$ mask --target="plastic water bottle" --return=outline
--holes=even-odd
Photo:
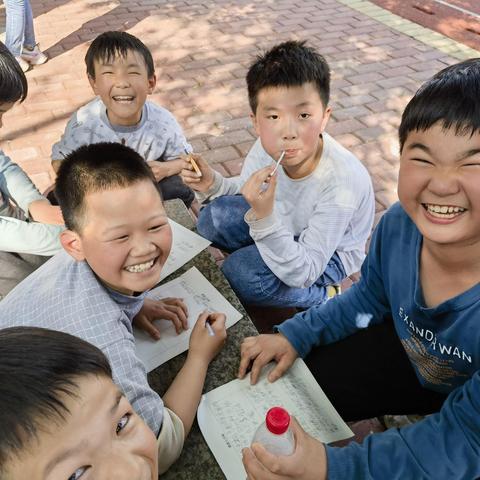
[[[263,445],[267,451],[275,455],[291,455],[295,449],[295,440],[292,432],[290,428],[290,416],[288,412],[281,407],[273,407],[267,412],[265,421],[258,428],[253,438],[252,443],[259,443]]]

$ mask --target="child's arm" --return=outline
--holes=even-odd
[[[242,379],[251,362],[254,381],[268,361],[275,360],[277,365],[268,378],[273,381],[279,378],[290,367],[297,355],[304,358],[314,346],[330,344],[340,340],[370,325],[381,323],[386,315],[390,314],[390,304],[385,290],[387,279],[383,278],[381,267],[382,257],[382,244],[381,240],[384,223],[384,217],[374,232],[368,255],[362,267],[361,279],[344,293],[331,299],[327,302],[299,313],[274,328],[280,333],[247,338],[242,344],[239,375]]]
[[[59,252],[62,248],[59,239],[60,234],[65,227],[58,225],[50,225],[39,223],[30,223],[9,217],[0,216],[0,251],[14,252],[19,253],[27,253],[45,256],[52,256]]]
[[[385,432],[368,436],[360,446],[354,442],[344,448],[327,447],[328,480],[338,480],[347,478],[364,479],[387,479],[392,480],[415,479],[449,480],[456,479],[480,479],[480,372],[477,371],[472,378],[452,392],[447,398],[439,413],[430,415],[420,422],[400,429],[392,428]]]
[[[186,436],[191,429],[200,400],[209,363],[220,351],[226,339],[225,315],[220,313],[203,313],[199,317],[192,331],[187,359],[163,398],[164,404],[169,408],[182,420]],[[206,326],[208,320],[215,334],[211,336]]]
[[[182,158],[178,158],[180,159],[165,161],[160,161],[156,160],[148,161],[147,163],[151,170],[154,175],[157,182],[167,177],[175,175],[180,174],[182,170],[188,166],[186,161]]]

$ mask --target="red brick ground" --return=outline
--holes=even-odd
[[[449,0],[445,3],[440,3],[434,0],[413,1],[397,0],[370,0],[374,3],[394,13],[447,36],[465,44],[475,49],[480,50],[480,2],[477,0]]]
[[[327,130],[360,157],[372,175],[377,199],[377,211],[382,211],[396,199],[397,151],[396,129],[405,104],[422,81],[454,59],[357,12],[333,0],[221,1],[188,0],[171,2],[150,0],[120,0],[109,2],[90,0],[32,0],[38,40],[52,58],[48,63],[27,73],[30,89],[29,98],[6,116],[2,134],[4,150],[28,172],[41,189],[46,188],[53,178],[49,165],[51,144],[58,139],[70,114],[93,97],[84,74],[83,58],[89,41],[106,29],[125,29],[138,36],[151,48],[157,66],[158,86],[152,99],[161,103],[173,112],[182,124],[196,151],[201,153],[223,174],[234,175],[239,172],[245,154],[254,141],[254,134],[250,124],[244,77],[247,68],[257,52],[283,40],[294,38],[307,40],[326,56],[333,70],[333,118]]]

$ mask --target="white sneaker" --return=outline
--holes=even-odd
[[[15,58],[19,64],[23,72],[27,72],[30,68],[30,64],[21,57],[15,57]]]
[[[37,43],[32,50],[27,47],[23,47],[21,55],[22,59],[29,63],[31,65],[38,65],[43,64],[48,61],[48,56],[42,52],[39,47]]]

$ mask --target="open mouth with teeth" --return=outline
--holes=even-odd
[[[422,206],[428,213],[434,217],[444,219],[451,219],[457,217],[466,211],[467,209],[461,207],[455,206],[439,205],[435,204],[423,203]]]
[[[134,96],[124,95],[117,95],[112,97],[115,102],[120,103],[131,103],[134,99],[135,98]]]
[[[124,267],[124,271],[125,270],[130,273],[142,273],[152,269],[158,258],[159,257],[155,257],[155,258],[143,263],[131,265]]]

